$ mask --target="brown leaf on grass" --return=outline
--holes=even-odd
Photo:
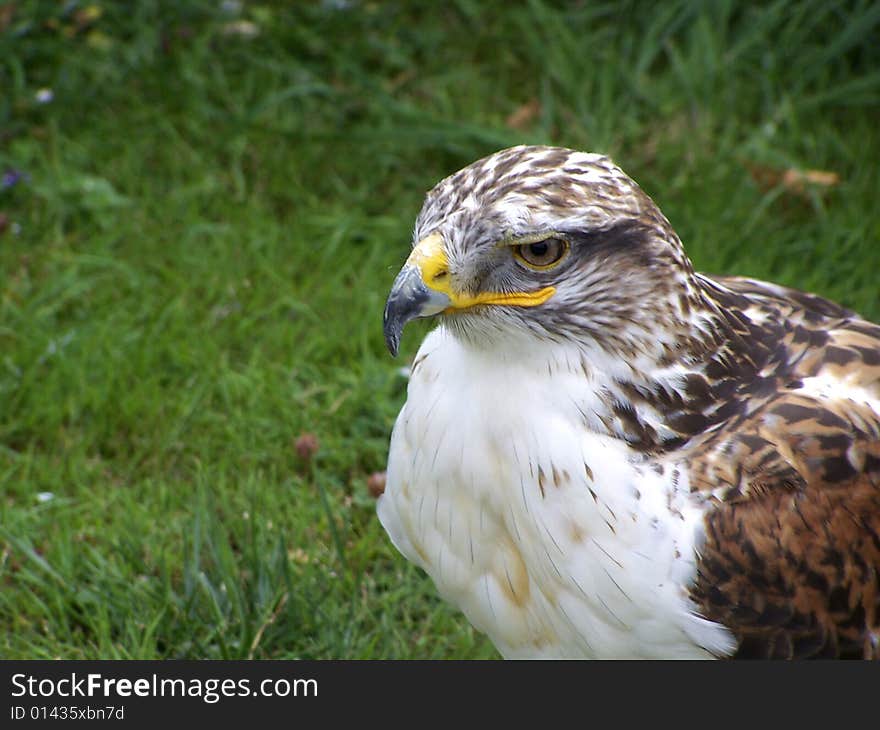
[[[841,178],[837,173],[830,171],[809,169],[805,170],[794,168],[780,169],[754,163],[746,162],[746,166],[755,182],[764,189],[770,189],[782,186],[788,192],[800,195],[804,195],[808,189],[828,189],[839,184]]]
[[[508,127],[522,132],[532,125],[541,112],[541,107],[540,102],[536,99],[532,99],[519,107],[515,110],[506,118],[505,123]]]
[[[10,26],[16,10],[16,4],[12,2],[0,5],[0,31],[4,31]]]
[[[840,183],[840,178],[838,174],[830,171],[818,170],[806,170],[788,169],[783,176],[783,185],[790,190],[797,192],[803,192],[806,186],[826,187],[826,188],[835,186]]]
[[[384,493],[386,482],[386,472],[382,471],[383,472],[374,472],[368,477],[367,484],[368,492],[376,499]]]
[[[319,442],[315,434],[308,432],[302,432],[296,439],[294,443],[294,448],[299,457],[305,461],[310,461],[312,457],[317,451],[319,447]]]

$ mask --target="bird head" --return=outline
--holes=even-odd
[[[533,338],[563,342],[574,340],[594,343],[608,351],[623,354],[656,344],[656,331],[687,318],[688,298],[694,296],[693,270],[674,231],[652,200],[607,157],[554,147],[520,146],[499,151],[446,178],[430,191],[415,224],[412,252],[392,285],[384,313],[384,334],[389,351],[396,356],[403,327],[413,318],[440,315],[453,333],[478,345]]]

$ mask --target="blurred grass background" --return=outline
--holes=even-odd
[[[699,270],[761,277],[819,292],[880,320],[880,123],[880,4],[873,2],[569,2],[208,2],[64,2],[22,0],[0,3],[0,570],[0,656],[7,658],[320,658],[493,657],[494,649],[436,597],[430,582],[395,553],[377,522],[367,476],[384,469],[388,435],[406,390],[398,369],[415,350],[424,328],[408,328],[399,362],[384,351],[380,325],[385,294],[408,249],[411,227],[425,191],[445,175],[498,148],[520,143],[549,143],[609,153],[655,198],[680,234]]]

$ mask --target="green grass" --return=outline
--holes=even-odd
[[[880,8],[876,3],[770,2],[761,9],[729,2],[601,3],[245,3],[238,15],[223,12],[219,2],[158,2],[78,4],[20,0],[0,31],[0,170],[17,169],[28,176],[0,197],[0,469],[0,656],[7,658],[263,658],[492,657],[495,651],[391,547],[376,519],[366,477],[385,466],[388,435],[406,388],[397,370],[414,352],[425,327],[408,328],[399,362],[384,351],[380,324],[385,294],[408,249],[408,237],[424,192],[443,176],[498,148],[527,141],[609,152],[662,205],[700,270],[753,275],[825,294],[879,320]],[[797,192],[755,184],[749,169],[819,169],[839,174],[839,185]],[[523,130],[506,125],[508,115],[535,98],[541,111]],[[300,458],[293,444],[302,432],[316,435],[320,447],[312,460]],[[260,31],[254,38],[230,33],[228,23],[246,19]],[[35,100],[40,88],[53,90],[50,104]]]

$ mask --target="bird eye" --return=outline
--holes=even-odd
[[[549,238],[534,243],[524,244],[513,247],[514,255],[529,268],[541,270],[551,268],[559,262],[568,251],[569,247],[567,241],[555,238]]]

